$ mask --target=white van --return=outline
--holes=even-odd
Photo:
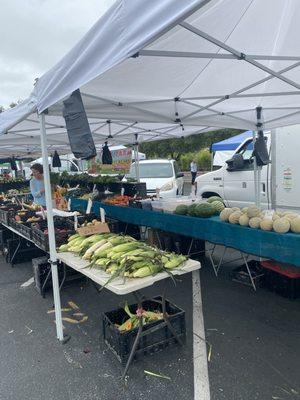
[[[261,207],[265,209],[285,209],[300,210],[300,170],[299,166],[300,162],[299,154],[300,144],[300,126],[296,125],[277,129],[269,133],[264,134],[270,156],[271,163],[261,168],[261,178],[260,193]],[[238,169],[229,170],[227,164],[215,171],[200,176],[196,179],[197,189],[197,195],[206,198],[212,195],[219,195],[228,207],[245,207],[255,202],[254,176],[252,155],[253,149],[253,140],[250,138],[244,141],[238,148],[235,153],[243,155],[243,167]]]
[[[167,197],[173,197],[183,194],[184,174],[180,170],[176,160],[159,159],[154,160],[141,160],[139,163],[139,170],[140,182],[145,182],[148,195],[156,194],[156,188],[160,189],[160,196],[164,198]],[[124,178],[136,178],[135,171],[135,163],[132,163],[129,174]]]

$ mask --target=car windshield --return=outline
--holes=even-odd
[[[172,165],[171,163],[140,163],[139,168],[139,172],[140,178],[169,178],[173,176],[173,172]],[[127,176],[130,178],[136,178],[135,169],[135,164],[134,162],[131,166],[129,175]]]

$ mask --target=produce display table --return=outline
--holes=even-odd
[[[300,268],[300,234],[286,233],[288,234],[279,234],[275,232],[269,232],[231,224],[220,221],[219,217],[204,218],[200,218],[170,214],[127,207],[109,205],[98,202],[93,202],[92,211],[98,214],[100,207],[104,208],[107,216],[128,223],[155,228],[165,231],[180,234],[238,250],[244,253],[254,255],[260,257],[273,259],[277,261],[292,264]],[[86,210],[86,200],[72,199],[71,208],[74,210]]]
[[[164,272],[157,273],[156,275],[142,278],[128,278],[124,281],[120,278],[116,278],[116,279],[107,284],[106,283],[111,276],[104,271],[98,269],[86,268],[89,262],[69,252],[62,253],[58,253],[58,260],[85,275],[93,281],[103,287],[105,284],[105,288],[118,295],[124,295],[132,293],[137,300],[138,306],[138,310],[142,310],[143,298],[139,292],[143,289],[150,286],[161,280],[165,280],[171,276],[168,273]],[[126,375],[129,367],[134,357],[140,339],[146,335],[151,334],[151,329],[143,331],[143,327],[142,314],[139,317],[139,329],[123,373],[123,379]],[[174,276],[193,272],[197,274],[201,266],[200,262],[189,259],[179,268],[171,271]],[[162,297],[162,309],[163,319],[161,323],[167,327],[175,338],[178,343],[182,344],[168,319],[168,316],[166,312],[166,285]],[[201,297],[200,293],[194,293],[198,290],[193,290],[193,306],[196,310],[198,302]],[[199,281],[199,273],[198,276],[193,276],[194,280]],[[200,336],[201,336],[201,332],[194,332]],[[200,283],[198,286],[200,291]]]
[[[105,288],[118,295],[125,295],[148,287],[159,281],[171,277],[167,272],[161,272],[155,275],[142,278],[126,278],[125,284],[121,278],[117,278],[105,286]],[[85,268],[89,263],[88,261],[84,260],[70,252],[63,253],[58,253],[58,260],[59,260],[67,265],[85,275],[96,283],[102,286],[107,282],[111,275],[107,274],[106,272],[99,269]],[[200,262],[190,259],[188,259],[180,268],[171,270],[173,275],[180,275],[200,269]]]

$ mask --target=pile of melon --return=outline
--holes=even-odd
[[[225,208],[222,199],[216,196],[211,196],[213,197],[208,198],[206,202],[196,203],[196,202],[188,206],[186,205],[178,205],[175,210],[175,214],[180,215],[187,215],[189,216],[207,218],[215,215],[219,215]]]
[[[220,219],[225,222],[228,222],[232,224],[238,224],[242,226],[245,226],[256,229],[261,229],[265,231],[274,231],[278,233],[286,233],[290,231],[294,233],[300,233],[300,215],[289,211],[282,212],[280,211],[263,211],[254,205],[241,209],[236,207],[223,209],[220,214]]]

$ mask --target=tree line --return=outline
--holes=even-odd
[[[236,135],[242,132],[241,130],[231,129],[221,129],[223,130],[210,131],[176,139],[166,139],[153,142],[141,143],[139,147],[140,151],[145,153],[147,158],[171,158],[178,161],[182,170],[189,170],[189,164],[194,158],[200,170],[206,170],[210,169],[211,163],[211,148],[212,144]]]

